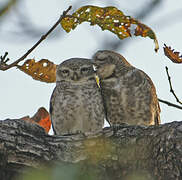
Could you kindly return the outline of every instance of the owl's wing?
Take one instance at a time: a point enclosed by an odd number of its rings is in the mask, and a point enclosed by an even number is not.
[[[50,101],[49,112],[51,116],[53,111],[53,106],[55,99],[55,93],[56,87],[55,87],[51,96]],[[54,126],[52,122],[52,118],[51,117],[51,122],[53,131],[56,136],[56,130],[55,132]]]
[[[145,88],[149,88],[150,89],[150,93],[152,97],[152,104],[155,104],[155,125],[159,125],[160,123],[160,112],[161,112],[159,103],[156,92],[156,89],[150,77],[144,72],[142,70],[136,69],[135,73],[134,71],[134,75],[137,79],[141,79],[142,83],[143,84]]]

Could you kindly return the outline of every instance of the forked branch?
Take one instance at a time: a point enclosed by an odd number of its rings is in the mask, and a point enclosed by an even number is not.
[[[171,79],[171,78],[168,71],[168,67],[166,65],[165,69],[166,67],[166,71],[169,83],[170,87],[170,91],[173,95],[178,103],[182,104],[182,103],[177,96],[174,91],[172,86]]]

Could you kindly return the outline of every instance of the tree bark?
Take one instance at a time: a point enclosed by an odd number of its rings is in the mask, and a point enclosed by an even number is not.
[[[81,167],[81,172],[82,174],[90,172],[96,176],[98,180],[117,180],[121,179],[128,180],[140,179],[151,180],[178,180],[182,179],[182,122],[174,122],[157,126],[144,127],[142,126],[131,126],[123,124],[116,128],[104,128],[101,133],[93,134],[81,134],[65,136],[52,136],[47,134],[42,127],[35,124],[26,122],[22,120],[12,120],[8,119],[0,122],[0,180],[6,180],[13,179],[18,174],[25,173],[25,167],[38,168],[43,165],[54,164],[58,162],[68,166],[69,168],[70,164]]]

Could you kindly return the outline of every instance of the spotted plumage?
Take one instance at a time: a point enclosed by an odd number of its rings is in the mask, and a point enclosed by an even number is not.
[[[117,125],[122,123],[126,123],[134,125],[144,125],[148,126],[149,125],[160,124],[160,109],[154,85],[149,76],[142,71],[136,68],[129,64],[125,58],[119,54],[112,51],[105,50],[99,51],[95,53],[93,57],[93,61],[97,69],[97,73],[100,79],[100,84],[105,106],[106,108],[108,122],[112,125]]]
[[[84,133],[87,132],[96,132],[101,130],[103,126],[104,122],[104,111],[101,93],[96,83],[95,78],[95,73],[93,69],[93,65],[90,59],[76,58],[72,58],[67,60],[62,63],[57,67],[56,78],[56,86],[51,97],[50,105],[50,109],[51,119],[53,127],[54,133],[57,135],[72,134],[80,132]]]

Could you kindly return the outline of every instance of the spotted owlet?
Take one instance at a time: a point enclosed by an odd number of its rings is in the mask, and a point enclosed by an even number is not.
[[[50,112],[53,129],[55,134],[57,135],[72,134],[80,132],[84,133],[87,132],[96,132],[102,129],[104,122],[104,110],[102,98],[100,90],[97,85],[95,78],[95,73],[93,69],[93,64],[90,59],[76,58],[72,58],[63,62],[57,67],[56,76],[56,86],[51,97],[50,104]]]
[[[156,125],[160,124],[160,109],[154,85],[149,76],[142,71],[136,68],[129,64],[125,58],[119,54],[112,51],[104,50],[103,51],[99,51],[94,54],[93,59],[95,65],[97,69],[97,73],[100,79],[100,85],[105,107],[106,107],[106,113],[107,119],[111,125],[117,125],[123,123],[127,123],[133,125]]]

